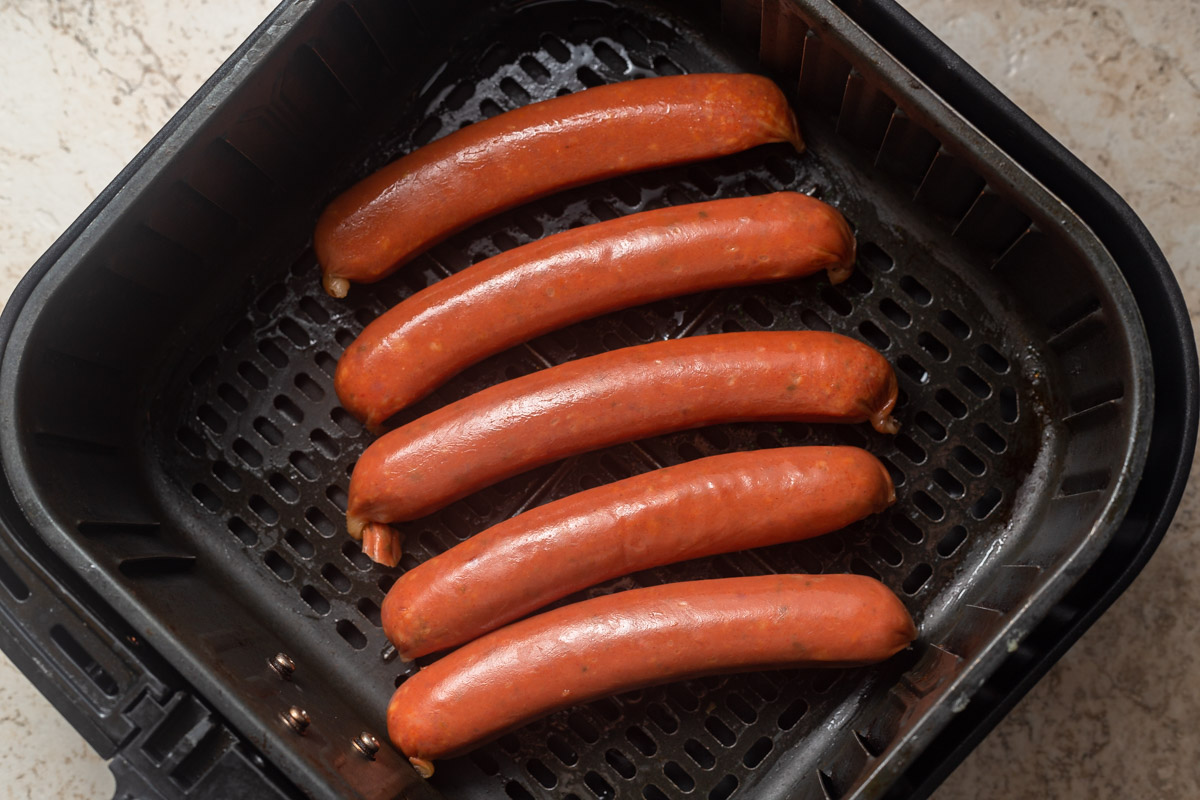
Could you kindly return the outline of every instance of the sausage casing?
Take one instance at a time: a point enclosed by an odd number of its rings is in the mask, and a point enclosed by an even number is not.
[[[552,192],[625,173],[716,157],[772,142],[791,142],[800,150],[803,146],[793,115],[780,89],[768,79],[750,74],[698,74],[645,79],[601,86],[517,108],[451,133],[376,171],[336,198],[319,217],[314,234],[314,246],[329,294],[345,296],[349,282],[375,282],[435,243],[485,217]]]
[[[677,561],[803,539],[836,530],[887,507],[895,498],[889,473],[875,457],[860,448],[814,446],[783,448],[718,455],[660,469],[571,495],[531,510],[493,526],[403,574],[391,588],[382,606],[383,628],[403,658],[409,659],[466,642],[579,590],[619,576]]]
[[[390,739],[427,776],[433,759],[452,756],[555,710],[645,686],[706,675],[784,667],[861,665],[885,659],[907,646],[916,636],[915,624],[898,598],[878,580],[858,575],[794,575],[787,574],[674,583],[616,593],[565,606],[502,628],[459,648],[410,677],[394,694],[387,710]]]
[[[335,386],[343,407],[373,428],[471,364],[523,341],[583,319],[668,297],[724,287],[799,278],[825,268],[835,283],[849,276],[855,257],[855,241],[847,223],[834,208],[800,193],[782,192],[769,195],[718,200],[643,212],[563,232],[499,254],[431,285],[380,316],[347,348],[338,365]]]

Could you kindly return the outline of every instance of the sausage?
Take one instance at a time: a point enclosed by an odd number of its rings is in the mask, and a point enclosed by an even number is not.
[[[662,298],[722,287],[802,277],[825,267],[833,283],[849,276],[856,252],[853,235],[841,215],[830,206],[799,193],[783,192],[765,196],[720,200],[644,212],[561,233],[497,255],[426,288],[373,321],[347,349],[338,364],[335,386],[343,407],[373,428],[469,365],[530,338],[592,316]]]
[[[406,660],[466,642],[572,593],[612,578],[677,561],[808,538],[833,531],[887,507],[895,498],[890,475],[876,458],[857,447],[817,447],[784,448],[719,455],[653,471],[572,495],[508,519],[401,575],[383,602],[382,621],[385,632]]]
[[[746,74],[700,74],[646,79],[601,86],[518,108],[453,132],[378,170],[336,198],[318,218],[313,246],[324,273],[323,285],[332,296],[345,297],[350,282],[374,282],[437,242],[481,219],[552,192],[622,174],[716,157],[772,142],[790,142],[800,151],[804,148],[795,120],[780,89],[767,78]]]
[[[774,668],[860,665],[886,659],[916,639],[915,624],[898,598],[878,580],[858,575],[817,576],[784,574],[675,583],[617,593],[562,607],[521,621],[477,639],[419,671],[398,687],[388,706],[388,729],[391,740],[427,778],[432,772],[432,760],[453,756],[555,710],[641,687],[707,675]]]
[[[352,470],[346,522],[351,536],[364,539],[363,551],[381,563],[394,565],[399,557],[399,535],[385,523],[416,519],[499,480],[568,456],[651,435],[731,421],[871,422],[881,432],[895,432],[899,425],[889,416],[897,397],[896,377],[887,361],[872,348],[839,334],[807,331],[729,333],[658,342],[616,350],[556,366],[495,385],[437,410],[380,437],[366,449]]]

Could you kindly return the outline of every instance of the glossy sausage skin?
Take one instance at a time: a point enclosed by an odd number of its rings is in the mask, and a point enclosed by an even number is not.
[[[342,405],[373,428],[469,365],[533,337],[589,317],[663,298],[711,289],[803,277],[824,268],[835,283],[850,275],[855,255],[854,237],[844,219],[832,207],[800,193],[784,192],[764,196],[719,200],[639,213],[560,233],[497,255],[422,290],[373,321],[347,349],[338,364],[335,385]]]
[[[651,435],[733,421],[870,422],[879,430],[894,433],[898,426],[889,415],[897,397],[897,383],[889,363],[872,348],[839,334],[808,331],[730,333],[684,338],[625,348],[569,362],[496,385],[433,412],[386,434],[366,448],[351,476],[347,513],[348,530],[354,538],[364,538],[364,552],[379,562],[395,564],[400,555],[397,536],[385,523],[416,519],[499,480],[568,456]]]
[[[744,74],[700,74],[636,80],[593,88],[521,107],[451,133],[403,157],[362,180],[333,201],[317,221],[313,244],[324,273],[324,286],[332,296],[345,296],[349,282],[374,282],[448,235],[488,216],[552,192],[621,174],[716,157],[772,142],[790,142],[798,149],[804,148],[794,118],[780,89],[767,78]]]
[[[453,756],[555,710],[641,687],[706,675],[773,668],[858,665],[884,660],[908,645],[916,636],[915,626],[899,599],[879,581],[859,575],[773,575],[664,584],[600,597],[567,606],[510,625],[467,644],[412,676],[397,689],[388,707],[388,731],[393,742],[425,776],[432,772],[431,760]]]
[[[383,628],[403,658],[410,659],[469,641],[570,594],[606,580],[656,566],[699,557],[808,538],[839,529],[887,507],[895,499],[889,473],[875,457],[860,448],[820,446],[770,449],[715,456],[657,470],[569,496],[504,521],[403,574],[388,593],[382,608]]]

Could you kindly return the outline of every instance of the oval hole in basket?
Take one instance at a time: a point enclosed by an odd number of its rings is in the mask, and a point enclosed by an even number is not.
[[[811,330],[828,332],[832,330],[831,325],[823,318],[815,312],[809,309],[805,309],[800,313],[800,318],[804,328]]]
[[[286,561],[280,554],[273,550],[269,550],[264,554],[263,559],[268,568],[282,580],[287,581],[294,577],[295,571],[291,564]]]
[[[319,401],[324,398],[325,392],[318,382],[306,373],[300,372],[294,377],[294,385],[309,399],[313,401]]]
[[[270,486],[281,499],[290,504],[294,503],[299,499],[300,495],[299,489],[285,477],[277,473],[273,473],[268,480]]]
[[[782,730],[791,730],[801,720],[808,710],[808,704],[801,698],[797,698],[785,708],[778,718],[778,727]]]
[[[301,598],[318,614],[323,616],[329,613],[330,609],[330,605],[328,601],[321,592],[311,585],[306,585],[300,590]]]
[[[348,495],[345,489],[340,486],[335,484],[328,487],[325,493],[330,502],[340,511],[344,513],[348,505]]]
[[[912,503],[926,516],[936,522],[941,520],[945,515],[945,509],[924,491],[917,491],[912,494]]]
[[[302,422],[304,418],[303,412],[291,399],[284,395],[278,395],[273,402],[274,407],[278,410],[283,418],[294,425]]]
[[[248,504],[252,512],[263,522],[268,525],[272,525],[278,522],[279,518],[279,512],[259,495],[252,495]]]
[[[583,715],[578,712],[571,712],[568,717],[568,727],[587,743],[592,744],[596,742],[599,738],[599,733],[593,725]]]
[[[635,765],[622,753],[614,748],[611,748],[605,752],[605,760],[620,776],[626,779],[630,779],[634,777],[637,771]]]
[[[840,316],[847,316],[853,311],[853,307],[850,301],[841,293],[830,287],[825,287],[820,291],[819,295],[829,308]]]
[[[938,320],[941,325],[958,338],[965,340],[971,335],[971,329],[961,318],[951,311],[947,310],[941,310],[938,315]]]
[[[768,328],[775,324],[775,315],[756,298],[752,296],[748,298],[743,302],[742,307],[743,311],[755,321],[760,326],[764,328]]]
[[[529,759],[525,765],[526,769],[535,780],[544,787],[548,789],[556,788],[558,781],[557,775],[538,759]]]
[[[960,419],[966,416],[968,409],[961,399],[946,389],[940,389],[935,394],[935,398],[936,402],[952,415]]]
[[[935,441],[944,441],[947,435],[947,430],[940,422],[926,412],[922,411],[916,414],[914,418],[916,426],[932,439]]]
[[[486,775],[491,776],[496,775],[499,771],[499,766],[496,762],[485,750],[477,748],[468,753],[468,759]],[[403,682],[403,675],[397,678],[396,686]]]
[[[220,398],[230,409],[236,413],[240,413],[246,409],[248,405],[246,398],[232,386],[226,383],[221,383],[217,388],[217,393]]]
[[[212,464],[211,470],[213,474],[221,484],[231,491],[239,491],[242,485],[242,481],[237,471],[226,462],[218,460]]]
[[[676,62],[665,56],[659,55],[654,58],[652,63],[654,71],[658,76],[680,75],[684,74],[684,70]]]
[[[315,548],[300,532],[290,528],[284,535],[284,542],[298,555],[302,558],[307,559],[311,558],[315,553]]]
[[[318,351],[314,356],[314,360],[318,368],[330,378],[334,377],[336,373],[337,360],[327,352],[323,351]]]
[[[717,742],[724,747],[732,747],[736,742],[736,735],[720,718],[709,715],[704,722],[704,727]]]
[[[344,556],[351,565],[357,569],[365,572],[370,570],[374,566],[375,562],[361,550],[361,543],[347,538],[344,542],[341,549]]]
[[[975,436],[990,450],[998,454],[1003,453],[1007,448],[1007,441],[994,429],[985,423],[977,423],[974,427],[973,431]]]
[[[335,627],[339,635],[352,646],[355,650],[361,650],[365,648],[367,644],[367,638],[358,627],[348,620],[339,620]]]
[[[930,377],[928,372],[922,365],[909,355],[905,354],[897,360],[896,365],[904,374],[919,384],[924,384],[928,382]]]
[[[873,242],[864,241],[859,243],[857,249],[857,262],[865,268],[877,272],[887,272],[892,270],[894,266],[894,259]]]
[[[726,699],[726,704],[733,713],[741,720],[748,725],[754,723],[757,719],[757,712],[746,700],[736,693],[730,693]]]
[[[968,448],[960,445],[955,447],[952,451],[952,457],[965,469],[971,474],[975,476],[982,476],[986,470],[986,466],[982,460],[972,451]]]
[[[872,346],[881,351],[887,350],[891,344],[891,338],[874,323],[869,320],[862,322],[859,326],[859,331],[862,335]]]
[[[587,706],[598,714],[611,722],[615,722],[621,718],[621,705],[615,700],[610,697],[603,697]]]
[[[631,745],[643,755],[648,757],[654,755],[658,749],[657,743],[653,739],[644,729],[635,725],[626,729],[625,736]]]
[[[882,313],[894,324],[899,327],[904,328],[908,327],[911,323],[912,319],[910,314],[906,310],[893,300],[888,297],[879,302],[879,307]]]
[[[959,548],[966,539],[967,535],[967,529],[961,525],[956,525],[951,528],[939,541],[936,548],[939,555],[943,557],[949,557]]]
[[[254,420],[253,427],[260,437],[271,446],[279,446],[283,441],[283,436],[282,431],[269,420],[260,416]]]
[[[695,787],[696,783],[694,778],[677,762],[672,760],[667,762],[663,767],[663,774],[684,793],[692,791]]]
[[[659,729],[668,734],[674,733],[679,727],[679,722],[671,712],[663,705],[655,703],[647,706],[646,713]]]
[[[189,428],[185,427],[180,427],[176,433],[177,440],[193,455],[199,457],[205,455],[205,448],[204,441],[199,435]]]
[[[321,573],[322,577],[337,591],[343,593],[348,592],[351,587],[351,582],[335,565],[326,563],[322,568]]]
[[[849,568],[849,572],[877,580],[880,580],[882,576],[868,563],[860,557],[856,556],[850,559]]]
[[[338,454],[338,445],[326,432],[319,428],[313,430],[309,436],[315,448],[327,458],[331,460],[335,459]]]
[[[936,468],[933,473],[933,479],[935,483],[945,491],[948,496],[955,499],[962,497],[965,491],[963,484],[952,474],[946,470],[941,468]]]
[[[905,434],[898,434],[894,437],[893,442],[897,448],[908,460],[917,465],[923,464],[927,459],[927,455],[925,450],[913,440]]]
[[[258,542],[258,535],[256,531],[238,516],[232,516],[227,522],[228,529],[244,544],[248,546],[252,546]]]
[[[684,710],[689,712],[693,712],[699,708],[699,700],[683,683],[672,683],[667,686],[667,695],[678,706]]]
[[[1015,391],[1012,387],[1006,386],[1001,389],[999,393],[1000,411],[1001,417],[1005,422],[1012,423],[1016,422],[1019,417],[1018,399]]]
[[[305,517],[316,532],[325,538],[331,538],[337,531],[336,525],[321,511],[314,507],[309,507],[305,513]]]
[[[929,305],[932,301],[932,293],[918,280],[910,275],[906,275],[901,278],[899,283],[902,290],[911,298],[920,305]]]
[[[982,399],[989,397],[992,392],[991,386],[977,373],[968,367],[961,366],[956,369],[955,375],[961,384],[978,397]]]
[[[902,585],[903,591],[907,594],[912,595],[918,592],[927,582],[933,573],[932,567],[924,563],[916,565],[905,579]]]
[[[985,343],[978,346],[976,350],[977,354],[984,363],[995,372],[999,374],[1003,374],[1008,372],[1010,368],[1009,361],[998,351],[990,345]]]
[[[264,339],[259,341],[257,346],[260,353],[273,366],[280,370],[288,365],[288,358],[285,352],[271,339]]]
[[[253,388],[260,391],[268,386],[268,378],[254,364],[244,361],[239,364],[237,368],[239,375]]]
[[[289,457],[289,461],[305,480],[314,481],[320,474],[316,466],[306,454],[300,451],[293,451]]]
[[[290,318],[286,317],[282,317],[279,322],[279,329],[281,333],[299,349],[304,349],[310,346],[312,343],[311,339],[305,330],[296,322]]]
[[[538,83],[543,83],[552,75],[549,71],[539,60],[532,55],[526,55],[519,60],[518,65],[523,72],[530,78]]]
[[[547,738],[547,746],[551,753],[561,762],[567,766],[572,766],[578,762],[578,756],[565,739],[552,733]]]
[[[709,800],[725,800],[733,794],[739,784],[738,778],[732,774],[727,774],[713,787],[708,796]]]
[[[996,487],[992,487],[971,506],[969,513],[975,520],[982,520],[992,513],[1002,498],[1002,493],[1000,489]]]
[[[883,537],[877,536],[871,539],[871,547],[889,566],[896,567],[901,565],[903,561],[903,554],[893,544]]]
[[[938,338],[927,332],[922,332],[918,337],[918,344],[932,357],[936,360],[942,362],[949,360],[950,352],[947,346]]]
[[[894,514],[891,519],[891,528],[899,534],[904,539],[912,544],[920,544],[924,539],[923,531],[911,520],[906,517],[899,514]]]
[[[751,769],[757,767],[770,752],[773,748],[774,744],[773,740],[768,737],[764,736],[758,739],[746,752],[743,757],[743,765]]]
[[[245,439],[239,437],[233,441],[232,448],[242,461],[252,468],[258,468],[263,462],[263,457],[259,451]]]
[[[590,68],[585,66],[579,68],[576,72],[577,79],[587,88],[594,88],[605,84],[607,81]]]
[[[592,47],[594,55],[613,73],[618,76],[624,75],[629,69],[629,65],[626,59],[621,54],[605,41],[602,40],[595,43]]]
[[[684,751],[700,769],[708,770],[715,766],[716,760],[712,753],[702,744],[694,738],[688,738],[684,744]]]

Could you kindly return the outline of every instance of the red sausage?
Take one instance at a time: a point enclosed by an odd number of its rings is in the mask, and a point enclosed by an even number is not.
[[[387,595],[382,608],[383,628],[405,660],[466,642],[581,589],[609,579],[656,566],[709,555],[803,539],[836,530],[887,507],[895,498],[887,470],[869,452],[853,447],[797,447],[719,455],[661,469],[559,499],[498,524],[402,575]]]
[[[388,732],[393,742],[427,778],[432,772],[431,760],[453,756],[555,710],[645,686],[713,674],[790,667],[859,665],[887,659],[916,638],[915,625],[899,599],[879,581],[858,575],[773,575],[667,584],[609,595],[566,606],[510,625],[463,646],[409,678],[393,695],[388,708]]]
[[[459,371],[489,355],[581,319],[663,298],[722,287],[797,278],[825,268],[835,283],[848,277],[856,250],[853,235],[838,211],[800,193],[783,192],[765,196],[720,200],[640,213],[564,232],[497,255],[437,283],[407,299],[370,324],[343,354],[336,373],[336,389],[343,406],[372,427],[431,391]]]
[[[490,387],[394,430],[372,443],[358,460],[350,480],[347,523],[351,536],[364,539],[364,552],[381,563],[395,564],[399,557],[398,535],[385,523],[416,519],[499,480],[568,456],[651,435],[731,421],[871,422],[879,431],[895,432],[898,424],[889,416],[897,396],[897,383],[890,365],[878,352],[854,340],[829,332],[781,331],[698,336],[625,348],[570,362]]]
[[[602,86],[524,106],[446,135],[375,172],[335,199],[318,220],[313,245],[324,272],[324,286],[332,296],[345,296],[349,281],[374,282],[445,237],[493,214],[559,190],[626,173],[711,158],[774,142],[791,142],[798,150],[804,147],[793,116],[781,91],[768,78],[741,74],[700,74],[638,80]]]

